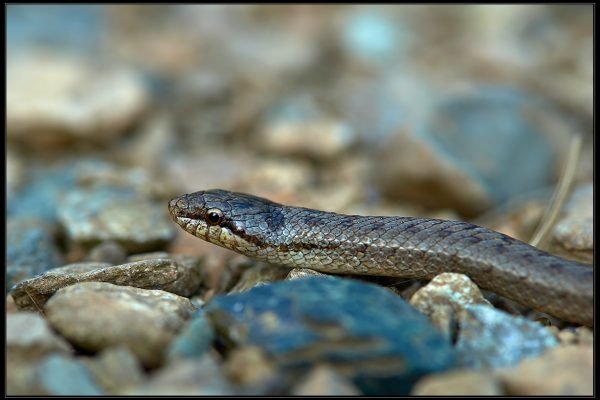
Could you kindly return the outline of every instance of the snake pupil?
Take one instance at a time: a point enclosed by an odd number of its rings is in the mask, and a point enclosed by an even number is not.
[[[218,210],[209,210],[206,215],[206,222],[212,225],[215,225],[221,222],[222,218],[222,213]]]

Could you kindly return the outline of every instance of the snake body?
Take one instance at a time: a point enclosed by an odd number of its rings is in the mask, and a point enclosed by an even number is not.
[[[488,289],[522,304],[570,322],[593,326],[593,269],[587,265],[557,257],[504,234],[469,223],[428,218],[345,215],[304,208],[283,205],[252,195],[221,190],[209,190],[183,195],[170,201],[169,210],[173,220],[189,233],[202,239],[253,258],[287,266],[308,268],[329,273],[375,275],[409,278],[431,278],[442,272],[462,273],[468,276],[481,288]]]

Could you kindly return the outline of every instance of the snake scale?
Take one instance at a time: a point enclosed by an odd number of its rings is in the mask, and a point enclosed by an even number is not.
[[[186,194],[169,201],[169,210],[174,221],[190,234],[207,241],[253,258],[287,266],[309,268],[328,273],[375,275],[408,278],[431,278],[442,272],[454,272],[466,274],[480,287],[497,293],[524,305],[567,321],[588,326],[593,326],[593,268],[587,265],[557,257],[504,234],[469,223],[428,218],[345,215],[279,204],[256,196],[216,189]]]

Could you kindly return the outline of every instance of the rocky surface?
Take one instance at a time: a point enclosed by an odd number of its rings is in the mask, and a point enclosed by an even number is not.
[[[87,351],[96,352],[112,346],[125,345],[146,366],[156,366],[161,364],[165,350],[194,309],[190,301],[186,298],[158,290],[148,290],[97,282],[86,282],[73,285],[60,289],[46,304],[45,313],[52,327],[78,347]]]

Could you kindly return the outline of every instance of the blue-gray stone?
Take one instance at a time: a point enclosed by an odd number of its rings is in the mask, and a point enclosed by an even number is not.
[[[86,366],[80,361],[62,355],[54,354],[45,358],[39,366],[37,371],[40,383],[44,391],[49,395],[63,396],[76,395],[84,396],[87,395],[103,395],[104,393],[93,380],[90,372]]]
[[[60,266],[62,263],[62,257],[55,243],[53,227],[43,220],[35,218],[14,217],[8,218],[7,225],[7,242],[6,287],[7,291],[15,284],[24,280],[40,274],[50,269]]]
[[[484,187],[491,198],[498,204],[526,191],[537,189],[551,183],[554,163],[556,155],[544,127],[544,120],[553,117],[553,110],[538,98],[525,92],[505,87],[481,86],[475,92],[468,95],[452,97],[440,103],[432,113],[433,117],[417,130],[417,135],[433,144],[441,156],[445,157]]]
[[[366,394],[407,394],[416,380],[427,374],[452,368],[455,360],[455,355],[449,343],[427,318],[399,297],[379,286],[354,280],[335,277],[309,277],[259,286],[244,293],[215,297],[205,308],[222,342],[240,345],[254,345],[260,347],[286,370],[304,370],[318,363],[327,363],[351,379]]]
[[[558,345],[558,341],[550,331],[540,324],[522,317],[513,316],[485,305],[469,305],[461,315],[459,323],[460,327],[459,334],[456,345],[461,365],[467,368],[497,368],[515,365],[525,358],[538,356],[551,347]]]
[[[215,333],[209,320],[206,316],[204,310],[199,310],[194,315],[186,324],[178,336],[171,344],[168,351],[168,358],[172,359],[179,358],[197,358],[201,356],[211,348],[215,337]]]

